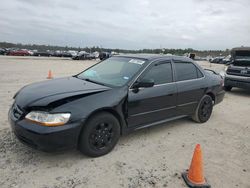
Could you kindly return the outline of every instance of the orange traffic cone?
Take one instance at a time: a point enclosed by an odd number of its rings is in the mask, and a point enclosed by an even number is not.
[[[208,188],[212,187],[208,184],[207,184],[203,174],[203,166],[202,153],[200,144],[197,144],[195,148],[191,164],[189,170],[185,171],[187,172],[182,173],[182,176],[187,185],[192,188]]]
[[[52,72],[53,71],[49,70],[47,79],[52,79],[53,78],[52,73]]]

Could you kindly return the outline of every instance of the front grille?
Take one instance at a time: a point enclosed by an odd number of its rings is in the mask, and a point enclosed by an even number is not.
[[[231,75],[235,75],[242,76],[250,77],[250,70],[248,69],[228,69],[227,72],[227,74]]]
[[[23,114],[23,110],[22,112],[21,108],[19,108],[17,104],[14,104],[12,107],[12,113],[13,117],[17,120],[21,118]]]
[[[241,70],[229,69],[228,68],[227,73],[241,73]]]

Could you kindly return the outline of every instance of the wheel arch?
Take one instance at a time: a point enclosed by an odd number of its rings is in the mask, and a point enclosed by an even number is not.
[[[215,104],[215,94],[211,91],[210,91],[205,94],[209,96],[210,96]]]
[[[119,121],[120,129],[120,135],[122,135],[122,132],[124,123],[123,123],[121,115],[114,109],[110,107],[108,107],[104,108],[98,109],[90,113],[86,118],[84,122],[85,125],[91,117],[99,113],[106,112],[111,114]],[[82,126],[82,130],[83,128],[85,126]]]

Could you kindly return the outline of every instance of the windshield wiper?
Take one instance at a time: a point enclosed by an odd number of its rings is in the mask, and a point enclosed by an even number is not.
[[[90,82],[101,85],[105,86],[105,84],[91,79],[87,78],[80,78],[80,79]],[[79,78],[79,77],[78,76],[78,78]]]

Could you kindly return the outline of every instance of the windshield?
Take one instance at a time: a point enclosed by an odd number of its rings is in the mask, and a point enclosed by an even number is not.
[[[249,60],[250,62],[250,51],[236,51],[235,54],[235,59],[238,60]]]
[[[235,57],[233,65],[234,64],[240,66],[250,66],[250,51],[237,51],[235,53]]]
[[[83,72],[78,75],[77,74],[77,78],[83,79],[88,81],[106,85],[117,86],[122,86],[126,84],[143,66],[145,62],[145,60],[133,58],[121,57],[112,57],[110,58],[105,60],[98,64],[97,64]]]

